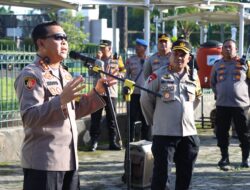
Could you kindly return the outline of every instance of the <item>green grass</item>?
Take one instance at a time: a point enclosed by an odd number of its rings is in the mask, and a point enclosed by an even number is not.
[[[0,111],[5,111],[18,110],[19,106],[19,104],[17,100],[15,91],[14,86],[15,77],[1,77],[0,80]],[[82,76],[84,72],[86,77],[88,72],[87,68],[80,67],[74,67],[70,68],[69,67],[69,71],[74,77],[74,74],[79,74],[79,72]],[[93,87],[93,83],[86,78],[86,83],[85,81],[86,86],[85,89],[82,90],[82,93],[87,93],[91,91]],[[118,101],[118,102],[123,101],[123,98],[121,94],[119,92]],[[119,83],[119,89],[121,89],[123,84]]]
[[[0,78],[0,91],[1,95],[0,93],[1,100],[7,100],[11,98],[16,97],[15,95],[14,84],[14,80],[16,79],[8,77],[2,77],[4,78]]]
[[[18,109],[18,103],[16,97],[14,86],[14,78],[7,77],[4,77],[0,78],[0,110],[3,111],[7,111],[14,110]]]

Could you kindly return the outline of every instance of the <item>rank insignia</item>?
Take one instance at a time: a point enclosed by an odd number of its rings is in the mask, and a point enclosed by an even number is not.
[[[223,70],[219,70],[218,73],[220,74],[224,74],[226,72]]]
[[[167,74],[162,77],[165,79],[170,79],[171,78],[169,74]]]
[[[222,64],[218,67],[223,68],[226,66],[223,64]]]
[[[44,70],[48,70],[49,68],[47,64],[45,64],[43,60],[39,60],[39,64],[41,65]]]
[[[242,65],[239,63],[238,63],[234,66],[237,68],[242,68]]]
[[[68,74],[66,74],[65,79],[69,81],[70,80],[72,79],[72,76]]]
[[[159,62],[158,58],[157,60],[156,58],[153,62],[153,64],[158,64]]]
[[[220,77],[219,75],[219,80],[223,80],[224,78],[222,74]]]
[[[170,72],[171,71],[173,70],[173,66],[172,65],[168,65],[167,68]]]
[[[36,79],[37,78],[29,77],[25,77],[24,79],[24,83],[25,87],[29,90],[31,90],[35,87],[37,82]]]
[[[235,80],[240,80],[241,76],[242,75],[235,75]]]
[[[45,72],[44,77],[44,78],[48,79],[52,79],[53,77],[50,72]]]

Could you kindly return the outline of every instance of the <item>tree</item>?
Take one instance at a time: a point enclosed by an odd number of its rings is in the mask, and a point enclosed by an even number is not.
[[[5,29],[6,21],[6,15],[13,15],[14,13],[15,12],[11,11],[11,7],[9,5],[7,9],[3,6],[1,7],[0,8],[0,36],[3,37],[6,35]]]
[[[69,44],[70,49],[80,51],[84,48],[87,41],[87,37],[89,35],[84,33],[83,22],[83,18],[84,18],[80,13],[76,13],[75,17],[74,15],[73,17],[73,12],[69,10],[65,10],[67,11],[61,13],[59,17],[59,21],[60,23],[67,35],[70,43]]]
[[[1,8],[0,6],[0,12],[1,16],[3,14],[13,14],[15,13],[11,10],[11,6],[8,6],[7,10],[3,5]]]

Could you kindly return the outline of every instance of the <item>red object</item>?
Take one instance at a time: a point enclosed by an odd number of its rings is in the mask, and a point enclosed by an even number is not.
[[[196,57],[199,70],[198,69],[198,74],[202,88],[210,88],[210,75],[212,67],[215,61],[221,58],[223,56],[221,55],[222,49],[222,43],[212,40],[201,45],[201,47],[197,50],[197,54]]]
[[[157,75],[154,73],[152,73],[149,77],[148,83],[149,83],[157,78]]]

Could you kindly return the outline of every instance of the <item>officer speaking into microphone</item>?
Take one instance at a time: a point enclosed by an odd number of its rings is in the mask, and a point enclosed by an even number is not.
[[[23,169],[24,176],[23,189],[28,190],[37,190],[54,189],[61,190],[65,189],[70,190],[80,190],[80,183],[78,171],[79,166],[78,163],[77,144],[78,138],[76,120],[105,106],[105,101],[99,96],[105,92],[104,82],[110,85],[114,82],[113,79],[99,79],[94,88],[87,94],[82,94],[81,90],[85,88],[84,80],[82,76],[72,78],[71,74],[62,65],[63,60],[67,58],[68,52],[68,39],[66,34],[60,24],[55,21],[39,23],[32,31],[32,37],[37,51],[37,55],[33,63],[26,66],[17,77],[14,85],[20,105],[20,112],[23,124],[24,134],[24,139],[22,144],[21,165]]]

